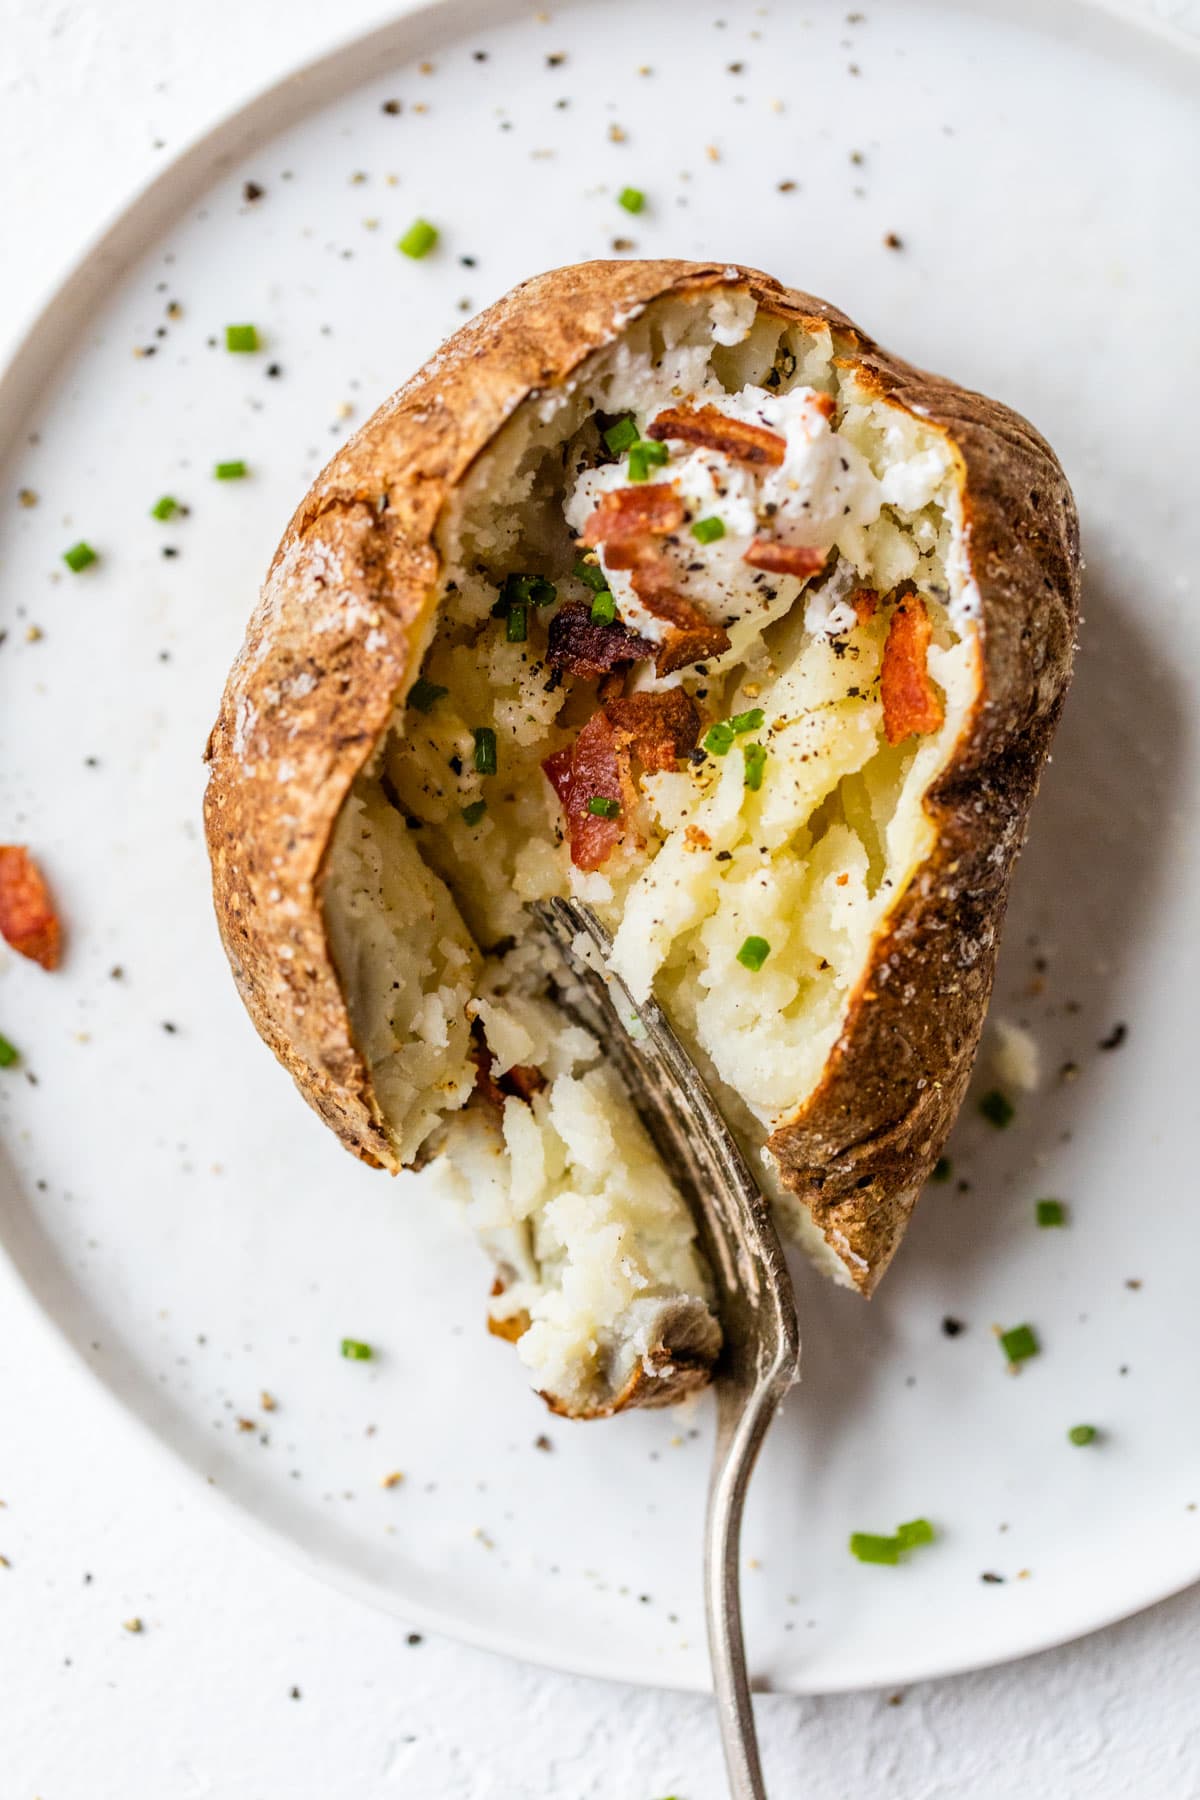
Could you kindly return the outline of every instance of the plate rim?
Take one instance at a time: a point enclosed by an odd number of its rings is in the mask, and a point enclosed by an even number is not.
[[[525,0],[399,0],[389,18],[346,34],[266,84],[253,87],[182,144],[166,165],[128,191],[79,250],[48,283],[8,343],[0,346],[0,455],[8,455],[63,356],[63,344],[75,344],[92,300],[120,281],[130,246],[144,244],[262,138],[287,129],[316,109],[346,95],[362,80],[405,59],[426,27],[457,42],[472,25],[485,30],[527,15]],[[216,1480],[200,1480],[191,1460],[159,1432],[140,1407],[92,1365],[59,1322],[41,1283],[31,1277],[9,1231],[0,1238],[0,1259],[29,1316],[121,1428],[130,1428],[182,1492],[196,1496],[283,1560],[360,1603],[463,1644],[564,1674],[673,1692],[706,1692],[709,1683],[656,1669],[650,1652],[620,1671],[583,1651],[566,1656],[527,1640],[511,1621],[492,1628],[404,1597],[380,1591],[372,1579],[279,1531]],[[943,1652],[909,1661],[902,1670],[870,1668],[810,1685],[803,1679],[755,1684],[755,1691],[804,1696],[872,1691],[997,1667],[1063,1646],[1150,1609],[1200,1583],[1199,1560],[1191,1572],[1133,1598],[1100,1601],[1068,1627],[1052,1626],[1014,1648],[947,1663]],[[1115,42],[1132,38],[1141,54],[1182,50],[1188,80],[1200,76],[1200,35],[1126,0],[917,0],[945,11],[967,10],[1002,24],[1052,34],[1064,22],[1078,30],[1102,21]],[[560,10],[574,9],[588,0],[559,0]]]

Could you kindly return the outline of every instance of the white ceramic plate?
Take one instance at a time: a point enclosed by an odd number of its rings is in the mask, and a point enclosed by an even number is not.
[[[1062,453],[1081,504],[1088,561],[1085,648],[1010,916],[995,1010],[1034,1030],[1045,1077],[1002,1134],[969,1109],[952,1148],[955,1180],[931,1190],[881,1295],[869,1306],[799,1272],[806,1369],[758,1472],[746,1527],[748,1632],[760,1681],[797,1692],[890,1683],[1006,1658],[1096,1627],[1200,1575],[1194,1121],[1200,619],[1194,588],[1197,258],[1183,232],[1200,160],[1196,67],[1183,49],[1066,2],[1028,13],[899,1],[848,21],[845,8],[591,0],[539,18],[450,4],[411,16],[259,100],[179,162],[119,220],[45,314],[7,376],[0,551],[0,835],[37,846],[70,922],[70,958],[53,980],[10,957],[0,977],[0,1028],[23,1047],[24,1068],[0,1073],[2,1230],[12,1265],[96,1374],[196,1478],[317,1570],[409,1619],[557,1666],[658,1683],[706,1683],[697,1563],[710,1410],[572,1428],[543,1414],[509,1349],[482,1329],[487,1270],[456,1219],[430,1205],[417,1178],[390,1183],[344,1156],[258,1043],[236,999],[213,929],[199,826],[203,741],[258,581],[290,509],[333,447],[462,317],[529,272],[635,240],[639,253],[741,258],[831,297],[900,351],[1014,402]],[[897,1570],[858,1566],[845,1538],[920,1514],[936,1520],[941,1540]],[[1011,1379],[991,1329],[1034,1324],[1043,1354]],[[438,254],[413,264],[392,247],[417,214],[442,227]],[[265,335],[259,355],[227,355],[222,328],[247,320]],[[1047,1194],[1069,1202],[1069,1228],[1038,1231],[1032,1205]],[[76,577],[59,554],[83,536],[102,560]],[[161,525],[147,511],[163,492],[185,500],[190,516]],[[344,1333],[381,1347],[367,1366],[338,1357]],[[635,219],[613,197],[628,182],[650,196]],[[246,459],[247,481],[215,483],[213,463]],[[1078,1421],[1103,1430],[1086,1450],[1066,1441]]]

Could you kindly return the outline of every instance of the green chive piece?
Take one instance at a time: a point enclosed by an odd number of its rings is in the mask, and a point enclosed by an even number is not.
[[[365,1342],[351,1338],[342,1338],[341,1343],[341,1354],[344,1359],[361,1361],[372,1360],[374,1352],[371,1346]]]
[[[407,694],[406,705],[427,714],[431,711],[436,702],[448,694],[448,688],[431,682],[419,675]]]
[[[712,755],[723,756],[727,754],[734,742],[734,733],[732,727],[728,722],[718,721],[709,728],[703,740],[703,748]]]
[[[997,1129],[1004,1129],[1010,1124],[1015,1116],[1015,1106],[1000,1089],[993,1089],[984,1094],[979,1100],[979,1110],[982,1116]]]
[[[643,482],[649,479],[649,469],[667,464],[669,452],[666,444],[655,440],[639,438],[630,448],[627,469],[630,481]]]
[[[98,561],[98,553],[85,541],[81,540],[63,553],[63,560],[72,571],[78,573]]]
[[[861,1562],[884,1565],[898,1565],[902,1546],[898,1537],[889,1537],[857,1532],[850,1535],[849,1544],[850,1552]]]
[[[228,352],[245,353],[257,351],[259,347],[259,339],[256,327],[252,324],[240,324],[238,325],[227,325],[225,332],[226,348]]]
[[[166,521],[171,519],[179,509],[179,503],[173,496],[163,495],[150,510],[150,516],[160,521]]]
[[[627,467],[627,474],[631,483],[645,483],[649,478],[649,462],[641,448],[640,444],[636,444],[630,449]]]
[[[242,479],[247,475],[247,464],[242,460],[234,460],[215,464],[214,472],[215,478],[220,481]]]
[[[1037,1225],[1042,1228],[1063,1227],[1066,1223],[1066,1209],[1063,1202],[1057,1199],[1047,1198],[1036,1201],[1036,1217]]]
[[[521,602],[511,606],[507,614],[506,627],[506,642],[519,643],[527,641],[527,606]]]
[[[473,827],[480,822],[487,810],[486,800],[480,799],[465,805],[461,810],[461,817],[469,827]]]
[[[639,441],[640,435],[635,421],[632,415],[627,415],[603,432],[604,442],[611,453],[618,455],[629,449]]]
[[[945,1156],[940,1156],[937,1161],[931,1173],[930,1180],[940,1184],[947,1183],[951,1179],[953,1167],[950,1159]]]
[[[574,565],[573,572],[574,576],[595,592],[599,592],[605,589],[607,585],[607,577],[603,569],[596,563],[590,563],[585,560],[580,560]]]
[[[767,757],[767,751],[760,743],[754,742],[743,746],[744,770],[744,783],[746,790],[757,791],[761,789],[763,774]]]
[[[1000,1334],[999,1342],[1010,1364],[1016,1364],[1038,1354],[1041,1349],[1033,1329],[1025,1323]]]
[[[737,960],[750,971],[759,972],[770,953],[770,947],[768,941],[759,936],[752,935],[747,937],[737,954]]]
[[[518,604],[532,604],[538,608],[551,604],[557,597],[556,585],[539,575],[527,574],[509,574],[503,579],[498,606],[492,610],[498,614]]]
[[[760,729],[764,722],[764,711],[760,708],[754,708],[730,717],[729,726],[735,735],[741,735],[745,732]]]
[[[12,1067],[19,1059],[19,1053],[16,1047],[4,1035],[0,1033],[0,1068]]]
[[[934,1528],[927,1519],[918,1518],[899,1525],[896,1531],[896,1536],[902,1547],[906,1549],[931,1543],[935,1540]]]
[[[418,218],[398,240],[396,246],[397,250],[412,259],[419,259],[425,256],[434,248],[438,241],[438,230],[428,221]]]
[[[589,799],[587,807],[589,814],[599,817],[611,819],[619,816],[621,809],[619,801],[615,799],[603,796],[594,796]]]
[[[477,773],[490,776],[497,774],[497,748],[495,731],[488,727],[474,728],[474,767]]]
[[[1088,1424],[1080,1424],[1070,1428],[1067,1434],[1070,1442],[1075,1445],[1082,1446],[1092,1443],[1097,1438],[1097,1428]]]
[[[723,538],[727,530],[722,519],[714,515],[697,520],[691,526],[691,534],[702,544],[708,544]]]
[[[617,196],[617,203],[625,210],[631,214],[638,214],[643,210],[645,203],[645,192],[626,185]]]
[[[591,622],[602,625],[615,623],[616,614],[614,597],[609,590],[601,590],[596,593],[593,599],[590,612]]]

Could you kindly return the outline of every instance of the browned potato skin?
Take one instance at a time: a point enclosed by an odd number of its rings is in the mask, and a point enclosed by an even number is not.
[[[631,310],[658,298],[741,284],[780,322],[829,324],[838,354],[881,392],[942,430],[957,454],[973,572],[983,600],[979,700],[949,764],[924,803],[938,830],[937,846],[887,922],[818,1089],[769,1140],[788,1186],[808,1208],[860,1292],[870,1294],[891,1257],[962,1101],[987,1005],[1011,873],[1070,676],[1078,607],[1078,526],[1070,489],[1052,450],[1030,425],[1008,408],[892,358],[833,307],[748,268],[672,261],[586,263],[531,279],[466,326],[341,449],[300,505],[279,547],[210,738],[205,819],[218,921],[235,978],[252,1020],[312,1105],[361,1159],[394,1171],[398,1165],[353,1034],[322,921],[321,874],[338,812],[411,680],[437,594],[436,524],[446,497],[523,399],[556,383],[617,337]]]

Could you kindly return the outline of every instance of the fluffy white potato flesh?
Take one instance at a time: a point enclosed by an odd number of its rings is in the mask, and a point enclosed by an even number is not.
[[[538,1386],[575,1409],[597,1404],[629,1378],[665,1306],[682,1299],[702,1313],[712,1296],[688,1210],[592,1036],[553,1007],[526,902],[568,893],[594,904],[614,935],[612,965],[637,997],[658,996],[776,1196],[786,1205],[764,1143],[816,1086],[874,942],[933,842],[922,799],[951,754],[977,693],[977,593],[970,581],[954,460],[938,430],[865,390],[835,361],[827,331],[783,327],[738,295],[653,304],[567,385],[521,406],[454,495],[441,524],[442,596],[419,679],[338,827],[324,900],[335,955],[385,1119],[406,1161],[423,1146],[445,1149],[443,1173],[501,1271],[492,1317],[509,1328]],[[625,694],[687,693],[703,721],[733,722],[671,768],[635,768],[612,851],[586,870],[572,863],[569,827],[542,762],[573,745],[598,704],[596,681],[549,664],[545,623],[566,604],[592,606],[598,585],[644,647],[619,673]],[[579,561],[590,518],[632,481],[644,492],[665,484],[682,503],[682,523],[656,547],[676,593],[726,636],[726,647],[659,677],[654,658],[671,630],[603,539]],[[897,588],[921,607],[937,716],[894,742],[880,683]],[[773,437],[767,466],[671,434],[670,417],[700,408]],[[756,567],[752,546],[762,539],[815,553],[810,575]],[[837,1279],[846,1271],[793,1204],[787,1221]],[[615,437],[655,446],[637,471],[605,442]],[[515,594],[522,630],[508,623]]]

